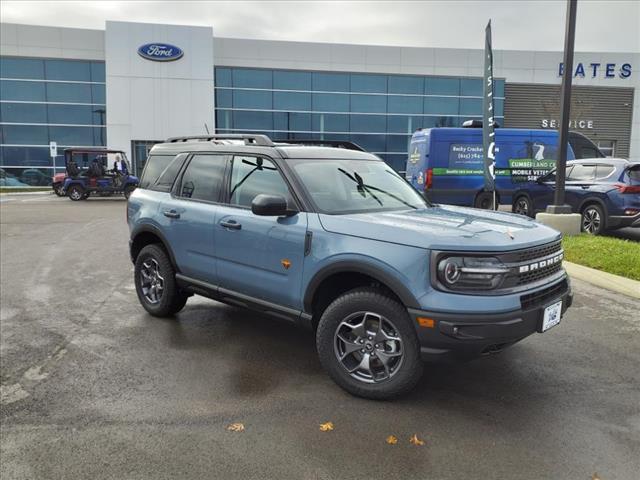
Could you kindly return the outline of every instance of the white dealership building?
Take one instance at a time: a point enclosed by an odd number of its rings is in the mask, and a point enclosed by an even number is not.
[[[61,157],[50,158],[49,142],[55,142],[59,150],[67,146],[108,146],[126,151],[139,173],[150,145],[169,137],[219,132],[262,131],[276,138],[349,139],[376,153],[397,169],[403,169],[409,136],[417,128],[459,125],[468,118],[481,118],[482,49],[421,48],[236,39],[215,37],[215,27],[182,26],[106,21],[104,31],[1,23],[0,164],[4,178],[31,185],[46,180],[53,169],[62,167]],[[640,160],[640,52],[612,53],[576,52],[571,127],[587,136],[607,154]],[[494,74],[497,79],[496,108],[499,124],[510,127],[555,128],[559,118],[559,86],[561,79],[562,52],[494,50]]]

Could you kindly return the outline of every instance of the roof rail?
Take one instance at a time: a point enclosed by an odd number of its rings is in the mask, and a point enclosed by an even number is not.
[[[347,150],[365,151],[364,149],[355,143],[350,141],[336,140],[326,140],[286,139],[288,140],[277,141],[278,145],[294,144],[295,145],[323,146],[338,148],[349,149]]]
[[[185,136],[168,138],[164,143],[171,143],[186,142],[192,140],[206,141],[223,140],[244,140],[245,145],[268,146],[272,147],[274,144],[268,136],[261,134],[213,134],[209,135]]]

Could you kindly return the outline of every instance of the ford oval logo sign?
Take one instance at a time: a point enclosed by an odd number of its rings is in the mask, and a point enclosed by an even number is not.
[[[175,61],[182,57],[184,54],[183,50],[176,46],[164,43],[150,43],[140,46],[138,49],[138,54],[144,58],[154,61]]]

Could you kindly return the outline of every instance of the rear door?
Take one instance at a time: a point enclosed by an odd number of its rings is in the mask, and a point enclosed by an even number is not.
[[[218,279],[218,285],[231,291],[287,307],[301,308],[300,293],[303,268],[305,238],[307,227],[307,214],[303,212],[287,217],[258,216],[251,213],[251,203],[258,194],[280,195],[286,198],[290,207],[297,208],[285,179],[274,162],[264,157],[235,155],[230,163],[225,205],[219,205],[216,219],[215,234]]]
[[[215,284],[217,280],[214,241],[214,229],[228,156],[223,154],[197,153],[189,158],[181,176],[174,187],[173,192],[160,206],[158,217],[163,224],[163,230],[172,248],[180,272],[192,278]]]

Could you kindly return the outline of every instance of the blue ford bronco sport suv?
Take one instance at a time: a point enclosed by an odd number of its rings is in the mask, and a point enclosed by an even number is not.
[[[520,215],[431,204],[383,161],[348,142],[299,142],[275,143],[264,135],[212,135],[204,137],[174,138],[153,146],[139,185],[129,198],[127,212],[130,231],[130,254],[135,266],[134,281],[140,303],[151,315],[163,317],[178,313],[193,293],[273,315],[314,329],[320,362],[336,383],[352,394],[369,398],[390,398],[411,390],[422,375],[422,360],[469,358],[495,353],[533,333],[545,331],[557,324],[573,300],[569,280],[562,266],[561,234]]]

